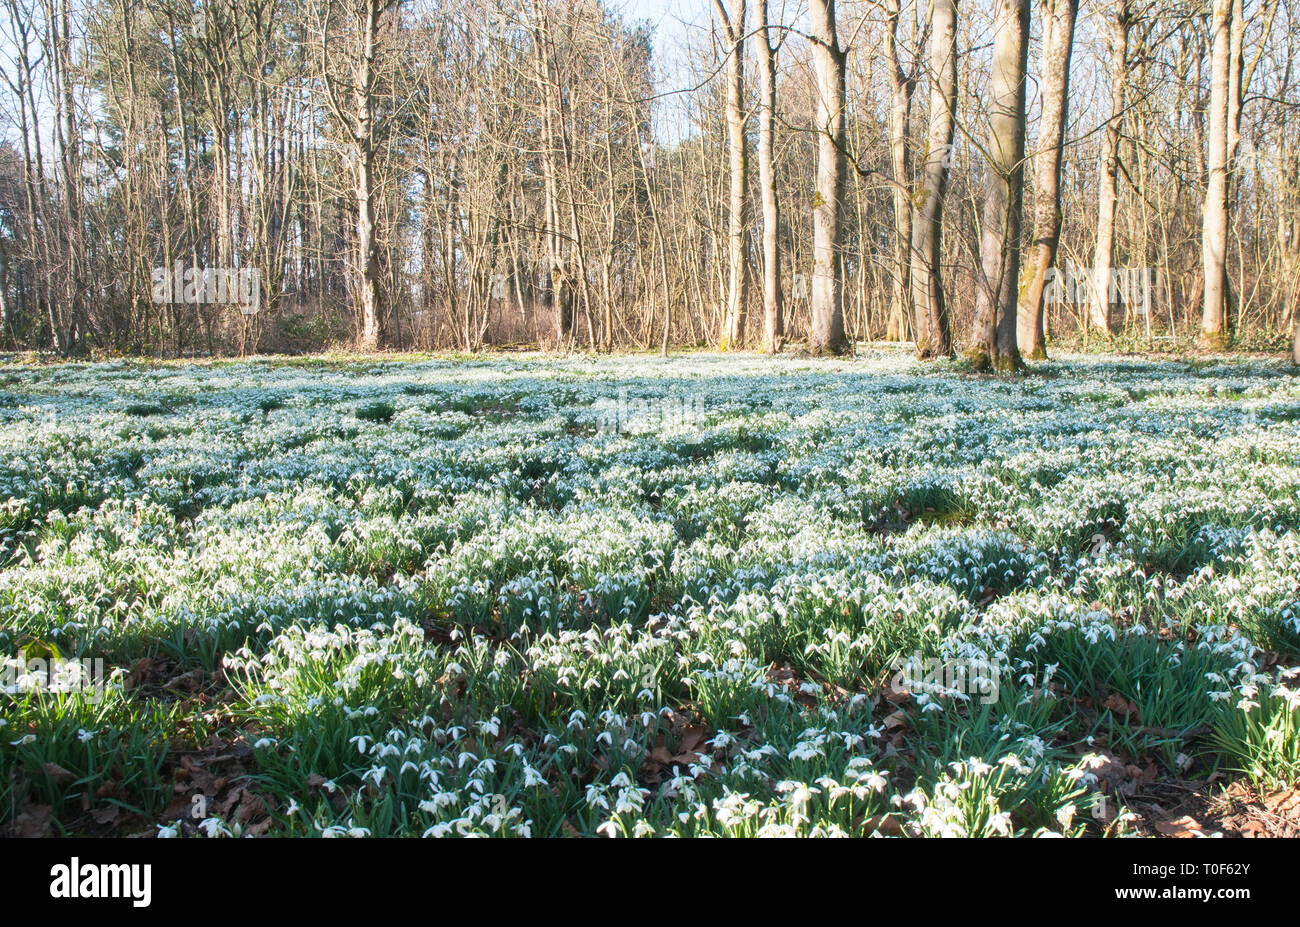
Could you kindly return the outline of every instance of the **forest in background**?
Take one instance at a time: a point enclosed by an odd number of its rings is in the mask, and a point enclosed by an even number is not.
[[[1152,347],[1170,341],[1300,351],[1300,122],[1296,118],[1293,0],[1160,0],[1000,2],[992,10],[967,2],[713,0],[709,25],[689,32],[670,75],[653,25],[600,0],[496,0],[477,9],[429,0],[0,0],[0,349],[52,351],[64,356],[181,356],[310,351],[333,346],[473,351],[519,345],[603,351],[693,347],[778,350],[784,341],[835,354],[866,338],[913,341],[923,356],[967,351],[980,365],[1013,367],[1055,339]],[[188,281],[253,269],[254,304]]]

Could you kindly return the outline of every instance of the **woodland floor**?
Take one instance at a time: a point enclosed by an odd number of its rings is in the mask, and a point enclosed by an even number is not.
[[[241,362],[0,366],[0,652],[10,658],[0,698],[0,830],[20,834],[260,835],[1127,834],[1300,835],[1300,376],[1280,361],[1059,356],[1019,379],[979,378],[948,362],[923,367],[898,353],[869,349],[850,361],[739,357],[260,359]],[[52,685],[34,666],[93,660],[92,685]]]

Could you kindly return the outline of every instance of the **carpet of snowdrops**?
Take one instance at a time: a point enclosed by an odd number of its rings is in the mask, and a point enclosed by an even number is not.
[[[1164,782],[1247,781],[1265,789],[1296,782],[1300,762],[1300,420],[1300,377],[1273,360],[1191,362],[1067,356],[1018,381],[972,377],[950,363],[923,367],[901,353],[869,350],[846,362],[706,356],[672,357],[311,360],[0,367],[0,651],[19,665],[35,651],[104,663],[102,686],[61,692],[8,674],[0,700],[0,828],[39,819],[51,832],[180,835],[1081,835],[1137,832],[1136,797]],[[938,663],[986,675],[905,674],[899,668]]]

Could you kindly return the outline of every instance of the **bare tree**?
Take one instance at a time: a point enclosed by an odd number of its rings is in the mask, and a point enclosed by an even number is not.
[[[555,36],[551,27],[550,8],[537,0],[529,0],[534,73],[541,116],[541,160],[543,188],[542,226],[546,250],[545,266],[547,281],[546,295],[554,313],[555,335],[558,346],[567,347],[571,342],[575,325],[573,291],[568,270],[569,243],[561,222],[559,197],[562,157],[567,148],[560,138],[564,130],[561,103],[563,96],[556,74]]]
[[[989,122],[988,171],[982,214],[981,255],[981,275],[977,288],[970,360],[977,370],[1014,371],[1024,366],[1017,347],[1017,310],[1026,117],[1026,71],[1030,21],[1030,0],[997,0],[994,16],[995,33]]]
[[[1042,14],[1041,119],[1032,146],[1035,214],[1029,265],[1015,281],[1019,180],[1006,148],[996,53],[1006,40],[979,11],[963,24],[959,58],[952,0],[856,0],[852,9],[819,2],[810,36],[789,28],[768,0],[747,25],[733,0],[700,8],[718,27],[687,34],[688,80],[680,83],[655,67],[653,27],[624,18],[609,0],[501,0],[468,12],[428,0],[324,0],[306,5],[279,0],[0,0],[0,159],[11,177],[0,212],[0,339],[18,349],[179,354],[314,349],[352,336],[358,345],[476,350],[520,342],[587,350],[740,344],[761,334],[766,351],[796,338],[819,350],[848,350],[855,333],[911,332],[923,357],[952,352],[952,330],[993,330],[996,367],[1012,363],[998,341],[1017,289],[1016,342],[1021,355],[1040,355],[1047,337],[1088,339],[1097,309],[1080,291],[1079,258],[1160,268],[1142,288],[1100,286],[1114,328],[1141,320],[1146,338],[1193,339],[1205,320],[1205,232],[1211,230],[1209,289],[1218,293],[1217,332],[1290,343],[1300,283],[1295,112],[1295,0],[1230,0],[1218,99],[1210,104],[1215,53],[1207,0],[1125,0],[1119,8],[1073,0],[1032,0]],[[162,267],[200,274],[207,265],[260,269],[262,311],[255,317],[150,281]],[[733,150],[758,141],[756,179],[731,170]],[[1068,275],[1059,308],[1045,309],[1054,267]],[[1097,62],[1097,98],[1069,90]],[[928,96],[928,126],[913,124],[914,87]],[[1111,46],[1126,9],[1133,24],[1125,54]],[[956,130],[974,173],[952,169]],[[743,83],[744,54],[756,62],[751,86]],[[955,118],[959,87],[971,119]]]
[[[1064,138],[1068,115],[1070,65],[1079,0],[1040,0],[1043,40],[1039,83],[1043,101],[1034,162],[1034,255],[1031,282],[1018,311],[1018,347],[1023,357],[1045,359],[1045,292],[1056,261],[1063,218],[1060,199],[1060,182]]]
[[[890,91],[889,131],[890,135],[890,158],[893,181],[895,263],[893,293],[886,332],[887,340],[904,340],[910,311],[910,250],[913,219],[913,205],[911,193],[911,148],[909,136],[912,97],[916,88],[917,70],[914,64],[910,72],[905,68],[900,43],[901,0],[885,0],[886,37]],[[915,0],[912,9],[916,11]]]
[[[1203,215],[1202,240],[1202,260],[1204,277],[1201,337],[1206,346],[1217,349],[1224,346],[1227,307],[1228,183],[1228,145],[1229,101],[1234,0],[1214,0],[1211,30],[1211,68],[1207,139],[1208,151],[1206,161],[1207,183]]]
[[[841,300],[843,283],[841,208],[845,183],[845,52],[839,43],[834,0],[811,0],[810,7],[812,53],[816,76],[816,92],[814,122],[817,138],[816,177],[813,207],[814,240],[809,351],[815,354],[843,354],[851,348],[845,333]]]
[[[951,325],[945,297],[941,258],[944,205],[954,150],[953,144],[957,99],[957,0],[932,0],[929,30],[930,95],[928,148],[916,197],[916,216],[912,231],[910,280],[917,354],[923,358],[950,355],[953,351]]]
[[[1106,334],[1112,333],[1116,323],[1116,302],[1118,289],[1112,282],[1115,248],[1116,212],[1119,198],[1117,187],[1120,169],[1122,123],[1124,118],[1128,72],[1129,34],[1132,22],[1129,0],[1116,0],[1107,13],[1108,41],[1110,52],[1110,105],[1109,116],[1102,138],[1098,192],[1098,212],[1090,306],[1092,324]]]
[[[318,37],[322,80],[330,109],[347,136],[355,202],[356,266],[350,282],[360,320],[359,346],[364,350],[376,350],[384,339],[386,320],[380,292],[380,251],[376,221],[378,202],[376,160],[379,153],[376,110],[380,74],[376,66],[381,18],[403,0],[327,0]],[[339,69],[332,65],[329,48],[333,43],[332,17],[341,14],[347,59]]]
[[[722,349],[742,347],[744,342],[748,288],[748,267],[745,254],[745,234],[748,220],[746,115],[744,103],[744,41],[746,25],[746,0],[731,0],[732,6],[729,13],[723,0],[714,0],[714,6],[728,46],[726,69],[726,91],[725,106],[728,142],[728,174],[729,182],[727,252],[728,282],[723,330],[719,345]]]
[[[759,89],[758,110],[759,121],[758,154],[759,174],[762,208],[762,240],[764,319],[763,350],[768,353],[779,353],[784,339],[783,298],[779,246],[780,222],[774,163],[774,117],[776,106],[776,57],[780,42],[773,43],[769,28],[768,13],[768,0],[755,0],[756,26],[754,34],[754,44],[758,68]]]

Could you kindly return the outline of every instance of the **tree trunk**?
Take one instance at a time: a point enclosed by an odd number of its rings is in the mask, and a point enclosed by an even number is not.
[[[557,91],[550,50],[552,38],[544,9],[538,0],[533,0],[530,6],[534,64],[533,72],[541,113],[541,163],[543,179],[542,233],[545,243],[545,263],[546,287],[544,299],[554,314],[554,329],[557,347],[563,349],[568,348],[574,338],[574,323],[573,290],[567,279],[566,252],[561,225],[558,199],[559,179],[557,123],[560,118],[556,101]]]
[[[1127,0],[1117,0],[1108,21],[1111,64],[1110,116],[1102,140],[1099,176],[1097,233],[1090,304],[1090,323],[1108,335],[1114,331],[1117,317],[1117,288],[1112,281],[1115,252],[1115,231],[1118,196],[1117,188],[1119,171],[1121,124],[1123,118],[1128,77],[1128,38],[1131,21]]]
[[[890,0],[886,10],[891,100],[889,125],[895,231],[895,265],[893,285],[893,304],[890,309],[886,333],[886,340],[899,341],[906,339],[906,318],[910,316],[910,251],[913,210],[910,183],[911,165],[909,131],[912,95],[915,89],[915,69],[909,75],[902,66],[898,45],[898,32],[901,0]]]
[[[776,54],[768,29],[768,0],[756,0],[757,29],[754,38],[759,75],[759,123],[758,156],[762,211],[762,234],[764,321],[763,350],[770,354],[779,353],[784,339],[783,299],[779,247],[779,213],[774,166],[774,116],[776,100]]]
[[[1035,209],[1034,242],[1036,247],[1030,286],[1018,312],[1018,346],[1023,356],[1035,359],[1045,359],[1045,293],[1058,251],[1062,221],[1059,191],[1065,127],[1068,119],[1069,72],[1079,0],[1042,0],[1043,51],[1040,77],[1043,106],[1035,162]]]
[[[1226,256],[1228,236],[1227,176],[1229,96],[1233,0],[1215,0],[1213,10],[1211,60],[1211,89],[1208,119],[1207,186],[1203,213],[1202,258],[1204,277],[1201,341],[1205,347],[1216,350],[1225,346],[1226,296]]]
[[[1030,0],[997,0],[994,24],[996,34],[991,82],[988,179],[982,213],[981,274],[977,289],[970,358],[976,370],[1018,371],[1023,365],[1017,346],[1016,330],[1025,142],[1026,71],[1030,18]]]
[[[838,41],[834,0],[810,0],[811,35],[816,81],[815,126],[817,134],[816,178],[813,211],[814,240],[809,351],[815,354],[844,354],[851,348],[845,335],[841,300],[842,288],[841,232],[840,211],[844,185],[845,107],[845,53]]]
[[[724,350],[743,347],[748,282],[745,255],[745,234],[747,223],[747,160],[746,123],[743,94],[744,84],[744,41],[746,17],[746,0],[732,0],[732,10],[729,15],[721,0],[714,0],[723,30],[730,47],[726,68],[726,118],[728,135],[729,183],[728,229],[727,236],[728,282],[724,327],[719,347]]]
[[[922,358],[944,356],[952,354],[951,326],[942,281],[941,256],[943,211],[953,153],[953,140],[957,95],[956,0],[933,0],[930,27],[930,58],[931,80],[928,150],[922,172],[912,233],[910,281],[917,353]]]
[[[367,0],[362,10],[362,32],[353,85],[355,156],[356,160],[355,191],[357,210],[358,299],[362,325],[360,344],[361,350],[376,351],[383,339],[384,325],[379,289],[379,255],[376,231],[376,192],[374,188],[375,145],[374,118],[374,65],[377,48],[379,19],[390,0]]]

